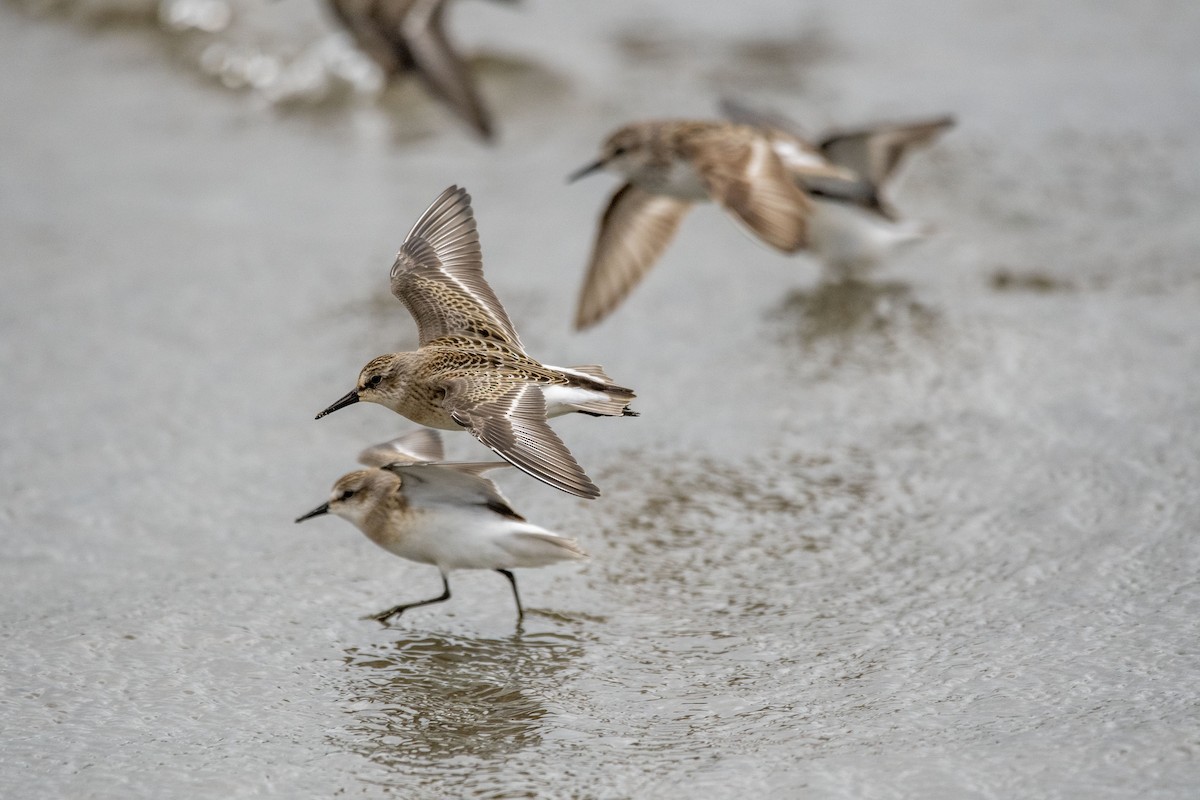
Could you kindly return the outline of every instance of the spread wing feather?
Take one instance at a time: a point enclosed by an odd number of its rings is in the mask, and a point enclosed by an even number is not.
[[[476,399],[474,389],[480,389],[461,379],[450,383],[443,404],[454,420],[467,429],[482,443],[522,471],[562,491],[589,499],[599,496],[599,490],[590,480],[564,444],[547,423],[545,401],[540,388],[533,384],[516,385],[497,396],[489,391],[479,392],[481,398],[490,395],[496,399]]]
[[[575,323],[576,329],[584,329],[597,323],[617,307],[659,258],[676,233],[680,223],[692,204],[685,200],[650,193],[627,183],[614,194],[601,220],[591,259],[579,300]]]
[[[438,461],[444,459],[444,451],[440,435],[432,429],[422,428],[410,432],[389,441],[374,445],[360,452],[357,459],[362,464],[369,467],[380,467],[397,462],[415,462]]]
[[[415,507],[476,505],[483,505],[504,516],[516,519],[523,519],[511,507],[508,501],[491,480],[481,476],[480,472],[508,464],[494,464],[441,462],[437,463],[403,464],[388,465],[385,469],[399,476],[406,500]]]
[[[820,143],[820,149],[830,161],[853,170],[877,187],[882,187],[897,171],[907,154],[915,148],[928,144],[954,125],[954,119],[948,116],[916,122],[895,124],[882,124],[827,135]]]
[[[686,144],[692,162],[711,197],[766,242],[780,251],[791,253],[800,250],[807,242],[807,222],[812,210],[812,203],[795,184],[791,176],[773,150],[767,137],[750,127],[734,126],[703,131],[689,138]]]
[[[391,291],[413,315],[418,327],[420,346],[442,336],[459,335],[502,342],[523,353],[523,346],[504,309],[483,276],[481,251],[469,194],[463,189],[452,185],[442,193],[417,221],[401,248],[391,270]]]

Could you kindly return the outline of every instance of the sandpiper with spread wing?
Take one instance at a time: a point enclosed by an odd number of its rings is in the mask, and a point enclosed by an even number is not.
[[[420,430],[362,451],[358,460],[369,468],[342,475],[335,483],[328,501],[298,518],[297,523],[329,512],[348,520],[380,547],[403,558],[437,567],[442,577],[443,593],[433,598],[400,604],[371,616],[384,623],[409,609],[442,602],[451,598],[447,573],[460,569],[486,569],[501,573],[510,583],[520,620],[524,613],[513,569],[588,558],[576,542],[530,523],[516,512],[492,481],[482,475],[489,470],[509,466],[506,462],[459,463],[442,461],[441,439],[435,431]]]
[[[424,426],[447,430],[466,430],[517,468],[560,490],[585,498],[598,497],[599,491],[546,421],[548,417],[572,412],[596,416],[637,416],[629,407],[635,392],[613,383],[598,365],[567,368],[546,365],[528,356],[505,310],[483,276],[481,251],[469,194],[454,185],[443,192],[417,221],[398,253],[391,270],[391,291],[410,310],[418,326],[419,350],[381,355],[363,366],[355,388],[317,415],[317,419],[359,401],[378,403]]]
[[[944,118],[914,125],[858,131],[832,137],[817,148],[767,122],[767,117],[727,103],[735,118],[731,121],[651,121],[630,124],[609,135],[597,160],[570,176],[570,181],[602,169],[614,171],[627,180],[610,200],[600,222],[579,301],[575,324],[578,329],[590,327],[606,317],[621,303],[664,252],[693,203],[713,199],[762,240],[785,254],[808,249],[836,268],[871,259],[891,238],[910,239],[917,235],[911,228],[892,223],[862,233],[839,215],[842,206],[855,203],[885,218],[890,212],[879,191],[907,148],[929,141],[952,123]]]
[[[570,176],[571,181],[604,169],[621,174],[627,180],[612,197],[601,219],[576,316],[576,328],[587,328],[607,316],[628,294],[666,249],[687,212],[698,202],[714,200],[762,241],[784,253],[795,253],[807,244],[812,204],[774,150],[768,137],[757,128],[730,122],[670,120],[633,123],[609,135],[597,160]],[[843,170],[820,162],[803,170],[815,176],[846,177]]]

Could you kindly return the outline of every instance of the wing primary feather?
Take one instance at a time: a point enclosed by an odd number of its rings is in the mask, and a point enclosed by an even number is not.
[[[689,201],[647,192],[631,184],[625,184],[612,197],[601,219],[587,272],[578,302],[575,327],[581,330],[596,324],[611,313],[637,285],[666,249],[691,205]]]
[[[508,315],[483,276],[481,251],[470,196],[464,189],[452,185],[444,191],[417,220],[397,255],[390,273],[392,292],[408,309],[417,322],[421,346],[437,338],[456,335],[499,341],[523,353],[524,349]]]
[[[530,384],[513,387],[494,400],[482,403],[465,403],[469,387],[460,382],[448,392],[444,402],[455,421],[464,426],[484,444],[519,469],[560,490],[589,499],[599,496],[599,490],[587,476],[561,440],[545,420],[545,402],[539,387]]]

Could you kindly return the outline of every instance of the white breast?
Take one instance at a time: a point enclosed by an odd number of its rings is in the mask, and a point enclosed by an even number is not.
[[[857,277],[877,266],[888,254],[901,245],[919,240],[927,234],[925,226],[911,221],[893,222],[879,215],[848,203],[823,200],[816,198],[809,229],[810,241],[809,250],[833,271],[835,277],[842,278]]]
[[[575,557],[571,550],[555,546],[552,542],[530,539],[529,534],[545,537],[562,538],[535,525],[503,517],[485,508],[442,506],[421,511],[410,518],[402,536],[381,545],[392,553],[412,561],[434,565],[445,571],[460,569],[504,569],[541,566]]]
[[[698,174],[689,161],[673,158],[665,169],[657,169],[650,173],[641,175],[637,181],[640,187],[652,192],[692,201],[703,201],[709,199],[708,193]]]

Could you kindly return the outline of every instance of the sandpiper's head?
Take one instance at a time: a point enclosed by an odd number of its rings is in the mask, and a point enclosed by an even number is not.
[[[598,159],[569,176],[568,181],[573,181],[598,171],[606,169],[628,177],[637,173],[645,167],[653,158],[652,150],[648,145],[657,130],[657,126],[644,123],[635,123],[621,128],[611,134],[602,146]]]
[[[329,500],[296,520],[298,522],[329,513],[339,516],[362,528],[370,514],[380,508],[380,503],[395,491],[400,486],[400,479],[391,473],[380,469],[368,469],[348,473],[337,480],[332,488]]]
[[[401,357],[405,354],[394,353],[377,357],[366,364],[360,373],[356,387],[317,415],[318,419],[344,407],[359,402],[372,402],[391,407],[400,398],[406,385],[406,361]]]

